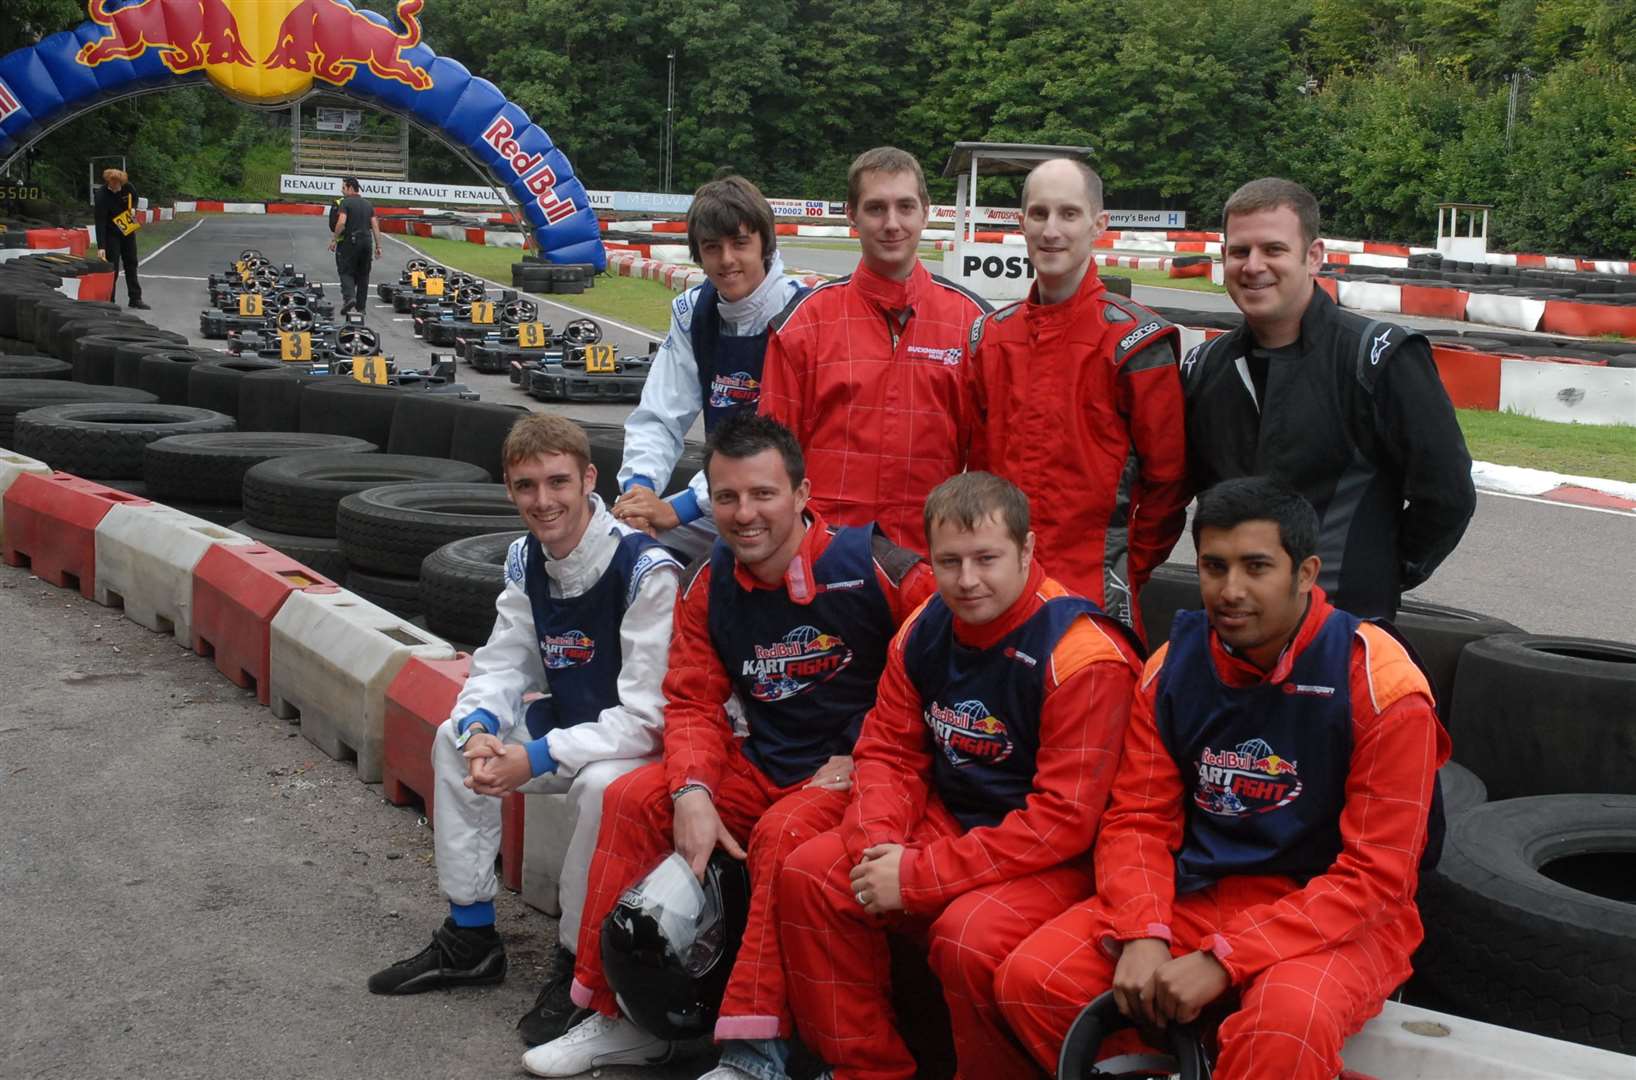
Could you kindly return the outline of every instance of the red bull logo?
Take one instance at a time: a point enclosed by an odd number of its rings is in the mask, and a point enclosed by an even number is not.
[[[843,639],[810,626],[802,626],[788,632],[782,640],[769,645],[754,645],[752,657],[742,660],[741,676],[751,679],[751,694],[761,701],[778,701],[792,697],[832,678],[850,664],[853,654]]]
[[[1194,795],[1195,805],[1216,816],[1237,817],[1273,811],[1288,805],[1301,795],[1303,788],[1296,762],[1279,756],[1265,740],[1255,739],[1242,743],[1230,750],[1218,751],[1205,747],[1197,763],[1198,783]]]
[[[759,380],[744,371],[732,374],[719,373],[712,379],[709,405],[713,408],[728,408],[755,404],[759,397]]]
[[[343,87],[364,67],[377,77],[397,81],[420,91],[432,87],[430,74],[401,55],[422,41],[418,15],[425,0],[400,0],[396,8],[402,31],[396,31],[338,0],[139,0],[116,7],[116,0],[88,0],[91,21],[108,30],[105,36],[83,46],[75,58],[86,67],[114,60],[134,60],[156,49],[164,65],[177,74],[203,70],[217,86],[240,98],[259,102],[288,101],[309,91],[315,79]]]
[[[934,700],[924,709],[923,718],[931,730],[934,740],[950,764],[957,768],[975,764],[997,764],[1008,759],[1016,747],[1005,722],[994,715],[981,700],[967,700],[950,707]]]
[[[595,657],[595,641],[581,631],[574,630],[559,634],[542,636],[541,641],[542,659],[547,670],[556,670],[589,664]]]

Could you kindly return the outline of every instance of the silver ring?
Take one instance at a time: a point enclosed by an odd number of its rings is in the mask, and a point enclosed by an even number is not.
[[[860,906],[866,906],[867,904],[864,892],[860,891],[855,893],[855,899]]]

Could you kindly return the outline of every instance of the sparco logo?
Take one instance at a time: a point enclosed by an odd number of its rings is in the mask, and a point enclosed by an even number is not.
[[[1144,324],[1121,339],[1118,344],[1119,350],[1128,350],[1137,343],[1145,339],[1161,329],[1161,324],[1157,321]]]

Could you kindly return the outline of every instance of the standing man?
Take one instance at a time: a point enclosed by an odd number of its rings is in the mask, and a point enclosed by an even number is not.
[[[503,445],[506,490],[530,532],[510,546],[493,634],[472,656],[470,673],[452,712],[434,738],[434,838],[440,883],[451,913],[425,950],[372,976],[368,988],[378,994],[407,994],[448,987],[499,982],[506,971],[504,946],[494,927],[495,863],[501,832],[500,797],[512,792],[565,793],[577,813],[559,877],[559,949],[545,989],[517,1026],[530,1046],[561,1035],[575,1009],[568,997],[590,862],[598,831],[604,791],[611,781],[655,758],[660,746],[669,639],[680,564],[654,540],[613,520],[594,493],[596,475],[586,434],[561,416],[528,412],[515,423]]]
[[[1390,631],[1332,607],[1319,587],[1318,518],[1297,492],[1266,477],[1227,481],[1201,496],[1192,522],[1205,611],[1178,612],[1168,641],[1146,665],[1095,855],[1097,894],[1041,928],[1008,958],[998,975],[1000,1009],[1039,1064],[1054,1067],[1067,1030],[1084,1005],[1111,987],[1123,1014],[1150,1027],[1189,1022],[1233,988],[1240,1000],[1219,1028],[1218,1080],[1332,1080],[1341,1068],[1340,1050],[1406,978],[1423,930],[1413,898],[1430,827],[1440,829],[1435,772],[1450,754],[1424,675]]]
[[[1224,205],[1225,287],[1246,318],[1243,327],[1193,348],[1181,363],[1191,481],[1197,491],[1234,476],[1267,475],[1286,481],[1310,502],[1320,517],[1320,584],[1337,607],[1363,617],[1395,617],[1402,593],[1425,582],[1459,542],[1476,507],[1469,452],[1424,337],[1403,327],[1344,311],[1314,281],[1324,255],[1317,202],[1306,189],[1286,179],[1264,178],[1242,186]]]
[[[877,521],[890,540],[923,552],[926,544],[921,517],[925,498],[935,485],[964,468],[965,438],[961,430],[961,361],[972,320],[990,309],[980,297],[926,270],[918,259],[918,246],[929,213],[929,197],[921,168],[914,156],[894,147],[877,147],[858,156],[849,169],[847,215],[859,238],[862,255],[854,273],[815,288],[776,319],[768,346],[760,410],[794,430],[811,464],[813,504],[829,521],[852,526]]]
[[[887,927],[923,929],[949,1007],[960,1076],[1018,1080],[1035,1074],[1031,1059],[1006,1033],[994,1000],[994,973],[1018,942],[1091,892],[1090,852],[1115,771],[1140,663],[1124,628],[1050,578],[1035,555],[1027,498],[1016,486],[989,473],[969,472],[947,480],[932,492],[923,511],[938,591],[895,636],[878,694],[855,752],[856,797],[841,827],[802,846],[786,860],[778,884],[791,997],[802,1036],[840,1080],[910,1080],[916,1065],[893,1025],[888,996]]]
[[[611,1064],[652,1064],[668,1059],[674,1047],[624,1018],[601,965],[600,926],[623,893],[672,850],[682,855],[700,875],[716,846],[748,862],[751,896],[748,919],[714,1033],[723,1045],[720,1064],[705,1075],[711,1080],[783,1080],[791,1028],[775,894],[777,870],[791,849],[839,823],[849,798],[853,742],[872,703],[894,629],[934,590],[930,573],[917,556],[888,542],[869,526],[832,529],[809,508],[801,449],[788,429],[768,419],[743,411],[722,422],[710,438],[706,469],[721,537],[708,557],[691,567],[677,606],[670,669],[665,682],[664,761],[623,777],[607,790],[573,988],[574,1000],[596,1014],[557,1040],[526,1053],[523,1066],[534,1075],[563,1078]],[[724,706],[735,692],[743,703],[748,737],[737,738]]]
[[[374,259],[382,255],[380,228],[371,204],[362,197],[360,182],[354,177],[345,177],[342,182],[343,199],[336,215],[330,248],[335,254],[343,301],[339,314],[355,309],[360,315],[365,314],[371,265],[371,238]]]
[[[1105,290],[1093,260],[1093,243],[1107,227],[1101,178],[1084,161],[1057,159],[1040,163],[1024,181],[1022,229],[1036,277],[1028,298],[979,319],[972,327],[964,369],[971,398],[969,468],[990,470],[1021,486],[1032,504],[1041,557],[1062,584],[1097,603],[1106,613],[1140,629],[1137,594],[1155,567],[1164,562],[1182,530],[1188,498],[1182,391],[1176,369],[1178,331],[1150,310]]]
[[[718,535],[711,512],[707,481],[702,470],[683,491],[665,500],[659,497],[683,451],[685,435],[702,412],[707,435],[737,409],[756,409],[760,394],[769,323],[803,290],[795,278],[784,275],[771,207],[754,184],[738,175],[708,182],[695,192],[687,217],[689,249],[708,279],[672,300],[671,325],[643,389],[641,401],[625,422],[625,450],[618,480],[623,493],[612,509],[616,518],[656,535],[667,545],[693,559],[707,552]]]
[[[138,260],[136,234],[140,226],[137,216],[138,193],[129,185],[127,173],[119,169],[109,168],[103,171],[104,185],[96,191],[94,207],[98,257],[111,263],[116,285],[121,266],[125,269],[128,305],[132,309],[147,310],[151,307],[143,301],[138,274]]]

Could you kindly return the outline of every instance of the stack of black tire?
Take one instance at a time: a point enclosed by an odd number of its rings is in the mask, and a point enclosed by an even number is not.
[[[560,264],[548,262],[532,255],[525,255],[522,260],[511,265],[511,283],[513,287],[535,294],[578,294],[594,286],[597,274],[593,264]]]
[[[1395,623],[1428,674],[1453,745],[1453,759],[1440,771],[1446,823],[1441,860],[1421,877],[1419,904],[1426,935],[1407,994],[1409,1001],[1474,1019],[1627,1053],[1636,1053],[1636,644],[1528,634],[1500,619],[1408,598]],[[1149,642],[1155,647],[1166,639],[1176,611],[1201,607],[1196,570],[1172,562],[1158,569],[1139,597]]]

